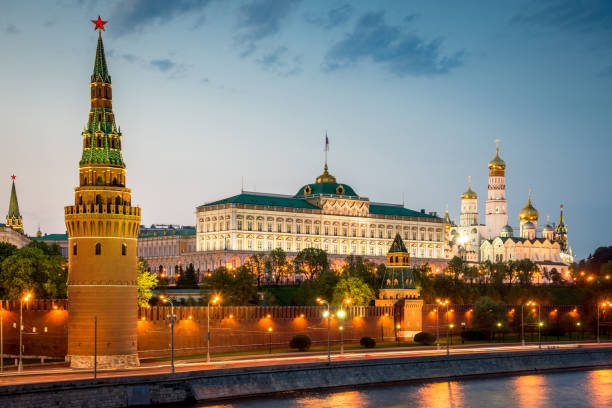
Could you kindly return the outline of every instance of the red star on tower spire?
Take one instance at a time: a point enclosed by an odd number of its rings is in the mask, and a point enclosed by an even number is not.
[[[13,174],[11,177],[12,180],[15,180],[16,176]]]
[[[107,21],[103,21],[99,15],[97,20],[91,20],[91,22],[95,24],[95,26],[94,30],[96,30],[100,29],[105,31],[104,25],[108,22]]]

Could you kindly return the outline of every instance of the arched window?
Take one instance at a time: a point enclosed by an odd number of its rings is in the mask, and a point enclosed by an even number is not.
[[[77,254],[77,244],[73,244],[73,255],[76,256]]]
[[[101,243],[96,243],[95,248],[95,255],[101,255]]]
[[[122,247],[121,252],[122,256],[125,256],[127,253],[127,245],[124,243],[122,243]]]
[[[96,205],[98,205],[102,203],[102,200],[101,195],[96,195]]]
[[[115,199],[115,205],[121,205],[121,197],[119,196],[118,195]]]

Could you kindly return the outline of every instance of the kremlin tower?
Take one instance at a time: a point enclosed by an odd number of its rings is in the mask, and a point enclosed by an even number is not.
[[[499,139],[496,139],[496,156],[488,163],[489,173],[488,196],[485,206],[485,222],[486,226],[485,239],[491,239],[500,235],[504,226],[508,225],[507,206],[507,202],[505,196],[505,172],[506,164],[499,156]]]
[[[83,368],[93,367],[94,345],[94,321],[97,320],[97,363],[99,368],[116,368],[136,366],[140,363],[137,356],[137,238],[140,222],[140,208],[131,206],[131,190],[126,187],[126,170],[122,155],[122,134],[117,128],[112,107],[112,84],[107,65],[100,31],[98,39],[93,72],[90,83],[91,101],[88,121],[82,133],[82,154],[79,164],[79,186],[75,188],[75,204],[65,207],[65,221],[69,238],[69,274],[68,281],[69,307],[68,330],[68,355],[72,367]],[[95,30],[103,30],[105,23],[98,16]]]
[[[22,218],[20,214],[15,185],[15,180],[16,176],[12,174],[12,185],[8,213],[6,217],[6,225],[16,231],[22,233],[24,232]]]

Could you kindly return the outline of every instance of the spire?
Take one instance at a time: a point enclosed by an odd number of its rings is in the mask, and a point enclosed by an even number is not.
[[[397,233],[393,242],[388,252],[389,253],[406,253],[408,252],[399,233]]]
[[[12,174],[12,184],[10,200],[9,205],[9,210],[6,219],[6,225],[19,232],[23,232],[22,218],[20,214],[17,196],[15,184],[15,180],[16,176]]]
[[[9,207],[7,218],[21,218],[18,202],[15,184],[15,180],[16,176],[14,175],[10,177],[12,177],[12,184],[10,200]]]
[[[111,83],[111,79],[108,70],[104,50],[103,42],[101,36],[101,31],[99,31],[99,36],[97,46],[95,59],[91,82],[99,82]]]
[[[565,227],[565,225],[563,211],[564,206],[562,205],[560,205],[560,216],[558,225],[564,227]]]

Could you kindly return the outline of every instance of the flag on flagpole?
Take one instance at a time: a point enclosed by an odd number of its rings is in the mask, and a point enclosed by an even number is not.
[[[329,140],[327,135],[326,133],[325,146],[325,150],[328,151],[329,151]]]

